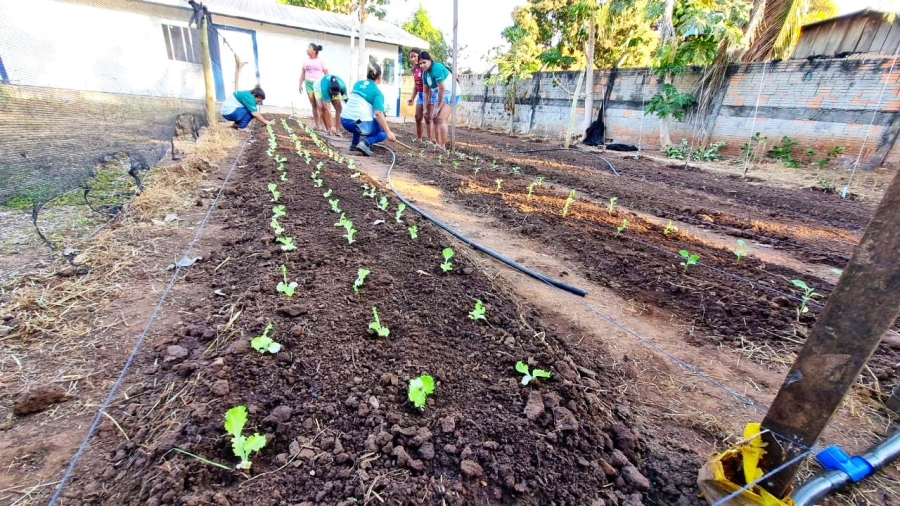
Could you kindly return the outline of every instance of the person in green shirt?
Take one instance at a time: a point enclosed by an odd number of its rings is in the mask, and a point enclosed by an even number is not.
[[[265,93],[258,84],[257,86],[250,90],[235,91],[224,100],[219,112],[226,120],[234,122],[232,127],[236,129],[243,129],[247,127],[254,117],[264,124],[269,124],[269,121],[258,111],[258,107],[265,99]]]
[[[422,51],[419,55],[419,64],[424,71],[422,75],[426,118],[430,117],[432,121],[431,133],[433,142],[446,149],[446,145],[448,138],[448,122],[453,103],[459,104],[461,97],[461,88],[457,82],[455,90],[455,97],[451,100],[450,94],[454,77],[449,69],[444,65],[438,62],[433,62],[431,55],[426,51]]]
[[[318,84],[322,94],[318,100],[319,115],[325,123],[326,131],[335,136],[341,136],[338,130],[339,120],[342,110],[342,101],[348,101],[346,85],[342,79],[335,75],[325,74]],[[333,106],[335,111],[333,125],[329,109],[329,103]]]
[[[350,150],[362,152],[365,156],[373,156],[371,146],[387,139],[396,142],[396,135],[391,131],[384,115],[385,107],[383,94],[377,85],[381,82],[382,70],[378,64],[370,63],[367,72],[367,79],[356,83],[340,115],[342,127],[352,134]],[[360,142],[361,136],[365,138]]]

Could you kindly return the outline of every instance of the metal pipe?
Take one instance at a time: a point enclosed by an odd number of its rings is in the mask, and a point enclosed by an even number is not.
[[[809,479],[791,494],[791,498],[796,506],[812,506],[830,493],[845,487],[853,482],[848,474],[840,470],[829,470]],[[860,456],[874,468],[870,476],[900,456],[900,432],[899,430],[879,444]]]

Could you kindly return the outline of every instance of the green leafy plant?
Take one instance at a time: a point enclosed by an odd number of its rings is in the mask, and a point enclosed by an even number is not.
[[[618,237],[619,234],[626,229],[629,223],[628,219],[623,219],[623,221],[621,225],[616,228],[616,232],[615,237]]]
[[[247,410],[245,406],[240,405],[232,408],[227,411],[225,417],[224,427],[226,431],[232,438],[232,449],[236,457],[240,458],[240,462],[235,468],[245,470],[250,469],[252,463],[249,459],[251,454],[260,450],[266,445],[266,437],[256,433],[251,436],[247,437],[242,434],[243,429],[247,421]]]
[[[373,198],[373,200],[376,195],[376,188],[371,186],[368,190],[363,193],[363,197]]]
[[[280,175],[280,180],[283,181],[287,181],[287,174],[284,172],[283,171]]]
[[[481,159],[480,160],[480,156],[475,156],[473,160],[476,166],[478,164]]]
[[[439,153],[438,160],[439,165],[442,165],[443,161],[443,155]]]
[[[618,197],[614,196],[609,199],[609,202],[607,208],[608,214],[612,214],[614,210],[617,199],[617,198]]]
[[[267,352],[271,354],[274,354],[281,350],[282,346],[273,339],[269,334],[273,328],[273,324],[269,323],[265,328],[262,335],[254,337],[251,341],[251,347],[260,353],[264,354]]]
[[[358,268],[358,276],[353,284],[353,288],[354,292],[358,292],[361,286],[362,288],[365,278],[372,272],[364,268]]]
[[[501,190],[501,186],[503,182],[503,179],[498,179],[500,178],[496,179],[495,180],[496,190],[499,192]]]
[[[768,137],[761,134],[761,132],[756,132],[750,137],[749,141],[742,146],[741,150],[742,156],[749,159],[757,157],[757,153],[768,138]]]
[[[477,166],[473,168],[473,172],[474,172],[476,178],[481,169]]]
[[[411,239],[415,240],[418,236],[418,230],[416,225],[412,225],[408,227],[408,231],[410,235]]]
[[[388,197],[384,195],[380,195],[378,203],[377,206],[380,210],[385,211],[387,210],[389,203]]]
[[[514,166],[510,169],[513,174],[518,175],[519,175],[521,171],[521,167],[517,166]]]
[[[737,259],[739,261],[747,255],[746,242],[742,239],[737,239],[737,248],[733,252]]]
[[[341,211],[339,207],[338,207],[340,200],[338,199],[330,199],[328,201],[331,207],[331,210],[336,213],[340,213]]]
[[[282,217],[286,215],[286,209],[284,205],[275,205],[277,206],[273,206],[272,210],[275,218],[279,218]]]
[[[491,167],[492,169],[496,169],[497,167],[497,163],[496,159],[492,159]]]
[[[679,264],[684,267],[684,271],[686,272],[687,268],[692,265],[696,265],[700,257],[699,254],[693,254],[686,250],[680,250],[678,254],[685,260]]]
[[[798,279],[794,279],[790,282],[804,292],[801,296],[801,303],[798,309],[798,319],[801,314],[808,312],[808,303],[815,297],[821,296],[821,294],[815,292],[813,287],[808,286],[804,281]]]
[[[427,401],[427,397],[434,392],[434,379],[429,375],[420,375],[419,377],[411,379],[408,386],[408,398],[416,408],[423,409]]]
[[[284,231],[283,227],[281,227],[277,219],[278,218],[273,217],[270,221],[270,226],[273,230],[276,235],[280,236]]]
[[[323,186],[323,180],[320,178],[314,180],[314,186],[318,188]]]
[[[551,372],[536,368],[529,371],[529,366],[525,363],[521,361],[518,361],[515,367],[517,371],[523,375],[521,382],[522,385],[528,385],[533,380],[537,378],[551,378]]]
[[[648,102],[645,108],[645,112],[655,114],[661,118],[673,117],[679,121],[683,121],[686,110],[695,103],[695,99],[691,94],[678,91],[676,87],[671,84],[665,83],[662,87],[661,91],[652,97]]]
[[[395,214],[395,222],[397,223],[401,223],[401,219],[402,215],[406,208],[406,204],[401,202],[398,206],[397,210]]]
[[[834,159],[840,156],[846,150],[846,146],[833,146],[827,150],[826,154],[829,159]]]
[[[690,148],[687,139],[682,139],[681,144],[677,145],[672,145],[668,146],[663,149],[663,153],[669,158],[673,158],[681,160],[688,159],[690,158]]]
[[[692,158],[695,160],[704,161],[712,161],[723,157],[722,156],[719,150],[727,144],[723,141],[719,141],[708,145],[706,149],[701,148],[692,154]]]
[[[347,240],[349,244],[353,244],[354,240],[353,238],[357,231],[353,226],[353,222],[347,219],[343,225],[344,229],[345,227],[345,232],[344,236]]]
[[[350,221],[343,212],[341,215],[338,221],[334,225],[334,227],[339,228],[344,227],[346,223]]]
[[[327,191],[323,193],[323,197],[327,199],[330,198],[333,192],[333,190],[332,189],[328,189]]]
[[[476,300],[474,309],[468,314],[469,318],[473,320],[486,320],[485,314],[486,310],[484,305],[482,301],[480,299]]]
[[[576,192],[575,190],[571,190],[568,195],[565,201],[564,205],[562,209],[562,217],[566,217],[569,211],[570,205],[575,202],[575,198]]]
[[[347,163],[347,167],[351,170],[355,170],[356,166],[355,165],[355,160],[351,159],[348,159]]]
[[[354,172],[350,177],[352,179],[356,179],[360,177],[362,173],[358,172]],[[353,160],[349,160],[352,162],[353,162]]]
[[[529,183],[526,188],[527,190],[527,198],[530,200],[532,196],[535,185],[538,183],[534,182]]]
[[[442,249],[442,255],[444,259],[444,262],[440,264],[440,266],[443,272],[446,273],[452,270],[452,264],[449,260],[454,256],[454,252],[450,247]]]
[[[325,163],[321,161],[317,163],[316,166],[315,165],[317,171],[319,171],[323,168],[324,164]]]
[[[780,143],[774,146],[768,151],[768,155],[783,162],[784,165],[789,168],[794,168],[799,167],[800,162],[793,158],[792,153],[797,144],[797,141],[787,136],[783,136]]]
[[[543,176],[539,176],[537,179],[537,186],[542,186],[544,181],[545,181],[545,177]]]
[[[670,219],[663,231],[664,235],[668,235],[671,233],[677,233],[679,229],[678,229],[677,225],[676,227]]]
[[[388,327],[382,326],[376,307],[373,306],[372,309],[373,317],[373,321],[369,323],[368,328],[376,332],[379,337],[388,337],[390,332]]]
[[[294,243],[292,237],[276,237],[276,241],[282,244],[281,249],[284,251],[292,251],[297,249]]]
[[[288,298],[293,296],[298,285],[296,281],[288,282],[287,275],[287,269],[285,265],[281,265],[280,269],[283,276],[283,281],[279,282],[276,288],[279,293],[284,293]]]
[[[277,189],[277,184],[273,183],[269,183],[268,186],[268,190],[271,192],[272,196],[272,200],[273,202],[277,202],[280,196],[280,192]]]
[[[453,162],[452,160],[452,165],[455,171],[459,166],[459,162],[455,160]]]

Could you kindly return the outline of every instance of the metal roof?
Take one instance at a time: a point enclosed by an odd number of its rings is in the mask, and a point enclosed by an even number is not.
[[[275,0],[202,0],[211,14],[307,30],[350,37],[353,30],[354,20],[352,16],[313,9],[286,5],[279,3]],[[422,39],[413,35],[390,23],[371,17],[366,22],[366,36],[367,40],[412,47],[428,47],[428,43]],[[190,9],[187,0],[138,0],[147,3]]]
[[[879,11],[868,8],[859,10],[841,15],[817,21],[802,25],[801,29],[805,29],[825,24],[833,23],[844,19],[871,14],[881,15],[883,16],[888,14],[887,12]]]

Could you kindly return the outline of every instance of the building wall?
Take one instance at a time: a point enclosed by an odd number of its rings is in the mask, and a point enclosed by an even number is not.
[[[882,163],[896,164],[900,146],[895,142],[900,124],[900,64],[890,73],[892,59],[867,60],[829,59],[812,61],[798,60],[733,66],[725,87],[706,122],[712,141],[726,141],[724,152],[736,154],[755,131],[767,136],[770,143],[786,136],[796,139],[801,148],[813,147],[819,153],[833,146],[846,146],[844,161],[854,161],[862,148],[863,167],[870,167]],[[464,98],[461,109],[463,121],[475,127],[499,128],[561,138],[567,124],[577,73],[537,73],[533,78],[517,84],[517,102],[514,117],[505,109],[506,86],[485,83],[484,75],[461,76]],[[606,117],[607,139],[639,145],[644,149],[659,148],[659,119],[643,113],[645,105],[661,87],[659,80],[646,69],[626,69],[619,71],[614,83]],[[694,132],[701,119],[689,113],[684,122],[670,121],[671,138],[676,143],[685,138],[690,143],[698,142]],[[691,90],[699,77],[695,72],[677,77],[674,84],[681,90]],[[610,71],[597,71],[595,97],[602,97],[610,75]],[[577,131],[582,132],[583,104],[579,101]],[[599,98],[595,98],[595,106],[599,108]]]

